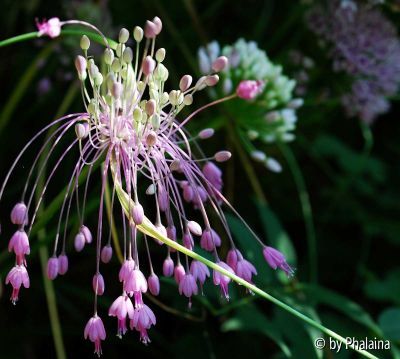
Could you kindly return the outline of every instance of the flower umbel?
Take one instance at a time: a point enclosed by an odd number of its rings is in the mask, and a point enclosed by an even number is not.
[[[94,241],[96,248],[96,268],[93,274],[94,314],[85,327],[84,336],[95,344],[95,353],[101,355],[101,341],[106,339],[104,324],[97,313],[97,299],[107,288],[99,267],[112,261],[111,226],[106,237],[103,232],[104,206],[107,184],[110,178],[113,182],[109,223],[114,223],[116,213],[120,214],[123,231],[123,261],[119,274],[122,294],[110,306],[109,315],[118,318],[118,336],[126,334],[128,318],[132,329],[138,330],[142,343],[150,343],[148,331],[156,322],[155,313],[143,302],[143,295],[149,291],[153,296],[160,293],[160,283],[152,264],[152,246],[159,250],[160,241],[149,241],[142,226],[148,219],[148,213],[154,213],[153,226],[158,233],[193,250],[199,245],[211,253],[215,262],[249,282],[256,273],[254,266],[237,250],[222,209],[224,204],[241,218],[222,194],[223,182],[219,163],[229,160],[231,153],[222,150],[209,157],[205,156],[197,142],[213,137],[214,131],[208,127],[192,137],[184,125],[207,107],[238,97],[252,97],[262,83],[250,84],[250,90],[238,88],[237,92],[199,108],[187,116],[180,119],[182,109],[193,105],[195,93],[207,87],[215,86],[219,80],[218,73],[226,68],[228,61],[223,55],[212,62],[210,73],[193,82],[191,75],[181,77],[178,90],[165,91],[169,73],[164,63],[166,49],[156,49],[155,40],[162,29],[162,21],[156,16],[152,21],[147,21],[144,29],[136,26],[133,32],[135,49],[128,47],[129,31],[123,28],[120,32],[117,45],[112,49],[109,42],[98,29],[87,23],[73,20],[64,22],[54,21],[38,24],[40,33],[57,37],[57,25],[80,24],[88,27],[100,34],[105,44],[103,73],[88,52],[91,40],[83,35],[80,44],[84,54],[76,58],[75,65],[81,84],[85,112],[68,115],[54,121],[39,131],[23,149],[10,169],[0,190],[0,199],[17,164],[30,145],[52,128],[51,135],[45,140],[32,165],[20,200],[11,211],[11,222],[19,227],[9,242],[9,250],[16,254],[16,263],[5,280],[13,286],[12,303],[16,303],[21,285],[28,289],[29,281],[25,256],[30,253],[29,237],[46,191],[58,168],[64,164],[65,158],[75,156],[76,162],[67,183],[67,187],[60,211],[52,255],[48,262],[47,275],[50,280],[68,272],[69,264],[66,249],[67,225],[70,213],[76,203],[79,225],[74,234],[74,247],[79,252]],[[189,298],[189,305],[210,274],[209,269],[199,261],[189,262],[189,257],[166,247],[166,257],[161,268],[165,276],[174,276],[180,294]],[[96,232],[90,229],[85,220],[86,202],[97,170],[101,180],[100,200]],[[232,268],[220,259],[217,249],[226,238],[236,256]],[[212,278],[224,297],[229,298],[228,285],[231,279],[215,270]],[[140,241],[144,241],[151,273],[143,273],[138,249]],[[46,166],[51,168],[35,207],[32,201],[39,182],[45,175]],[[67,146],[52,165],[51,158],[65,141]],[[127,207],[121,202],[121,190],[129,200]],[[217,233],[215,229],[219,221],[225,233]],[[281,263],[277,265],[288,273],[290,267]],[[84,178],[83,194],[78,190]],[[210,208],[216,214],[211,221]],[[39,161],[44,152],[45,164]],[[251,231],[264,249],[261,240]]]

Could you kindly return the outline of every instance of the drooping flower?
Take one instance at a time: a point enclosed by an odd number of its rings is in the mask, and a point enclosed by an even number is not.
[[[124,293],[124,294],[120,296],[114,301],[109,310],[109,316],[117,317],[118,321],[118,330],[117,335],[120,337],[126,333],[127,330],[126,321],[128,317],[132,321],[134,314],[134,308],[130,298]]]
[[[222,194],[223,182],[219,163],[230,160],[230,151],[221,150],[209,158],[201,151],[198,141],[211,138],[215,131],[207,127],[193,137],[185,128],[186,123],[206,108],[231,99],[241,101],[235,93],[206,105],[181,118],[181,111],[193,104],[195,94],[207,87],[215,86],[219,79],[217,72],[227,69],[227,57],[217,57],[211,64],[212,72],[195,81],[189,74],[182,77],[178,89],[166,92],[166,82],[170,74],[163,62],[166,55],[165,49],[155,47],[155,40],[162,28],[161,20],[157,17],[147,22],[144,29],[136,27],[133,32],[135,51],[128,46],[129,32],[125,28],[120,31],[117,44],[111,43],[97,28],[80,21],[63,21],[60,25],[77,24],[87,26],[99,33],[106,47],[104,52],[105,72],[101,72],[94,59],[89,55],[90,39],[84,35],[81,40],[82,55],[78,56],[75,63],[83,94],[85,112],[68,115],[54,121],[40,130],[22,150],[11,167],[0,190],[0,199],[20,159],[32,144],[50,129],[51,133],[36,156],[28,175],[22,198],[11,212],[11,222],[19,227],[9,243],[9,250],[15,253],[17,265],[12,268],[5,281],[13,286],[12,301],[16,303],[21,286],[30,287],[25,257],[30,252],[29,237],[37,216],[40,205],[57,170],[74,151],[78,154],[67,183],[65,195],[61,206],[52,254],[48,262],[48,277],[52,279],[67,272],[69,264],[66,244],[70,211],[77,207],[79,228],[77,233],[73,233],[75,249],[79,252],[94,240],[96,249],[96,268],[92,282],[95,299],[94,314],[85,327],[84,336],[95,343],[95,352],[101,355],[101,342],[106,336],[104,325],[97,313],[97,297],[104,293],[103,265],[109,262],[112,256],[111,237],[111,226],[108,227],[108,239],[104,240],[104,209],[107,181],[112,178],[113,188],[108,223],[114,223],[116,207],[120,205],[123,237],[123,262],[118,274],[123,294],[110,306],[109,315],[118,317],[118,335],[127,331],[126,320],[130,319],[130,328],[139,331],[142,343],[150,342],[147,331],[156,323],[155,315],[143,300],[145,294],[159,295],[160,283],[152,265],[152,242],[148,245],[146,229],[150,222],[148,213],[155,213],[151,235],[158,231],[156,243],[164,244],[160,237],[168,244],[178,242],[193,250],[199,245],[210,251],[214,261],[233,274],[233,269],[219,259],[218,249],[222,241],[220,234],[213,230],[221,224],[234,249],[234,243],[222,207],[226,206],[238,214]],[[202,287],[210,272],[201,261],[190,261],[182,253],[157,245],[158,250],[166,249],[167,255],[162,267],[164,276],[174,276],[180,293],[190,298],[198,293],[198,285]],[[94,234],[85,223],[87,198],[94,189],[93,176],[98,173],[101,181],[97,227]],[[242,278],[250,279],[255,270],[247,261],[239,258],[236,265]],[[213,280],[227,299],[229,277],[214,271]],[[141,264],[140,241],[144,241],[149,262],[150,274],[147,280]],[[39,180],[44,180],[44,185],[35,205],[33,201]],[[41,23],[41,31],[49,36],[56,33],[54,28],[50,30]],[[45,152],[46,156],[45,166],[39,160]],[[140,50],[143,41],[147,42],[142,54]],[[145,193],[141,193],[142,184],[147,186]],[[61,144],[68,141],[66,147],[60,151]],[[84,183],[82,192],[79,186],[83,178]],[[60,157],[51,160],[57,152]],[[215,211],[215,215],[210,215],[209,210]]]
[[[26,288],[30,288],[30,282],[28,273],[24,265],[20,264],[22,265],[17,265],[11,269],[6,278],[6,284],[11,284],[13,288],[11,299],[12,303],[15,305],[19,298],[19,291],[22,285]]]
[[[342,103],[348,115],[358,117],[369,124],[378,116],[388,111],[391,105],[387,98],[395,94],[400,86],[400,43],[395,26],[390,22],[378,8],[350,0],[345,2],[338,0],[328,1],[327,6],[315,5],[308,14],[307,21],[310,29],[322,39],[329,49],[328,53],[333,62],[332,66],[334,71],[346,73],[351,84],[345,93],[342,93]]]
[[[263,254],[265,259],[272,269],[276,269],[279,268],[285,272],[287,276],[291,277],[294,273],[294,270],[289,266],[284,255],[279,251],[274,248],[267,246],[265,246],[263,250]]]
[[[106,339],[106,333],[103,322],[102,321],[100,317],[96,314],[87,322],[84,332],[84,338],[87,339],[89,338],[95,345],[95,352],[99,357],[102,353],[101,344],[101,341]]]

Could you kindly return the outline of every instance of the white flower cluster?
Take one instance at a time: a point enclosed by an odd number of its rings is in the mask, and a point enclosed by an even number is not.
[[[264,51],[259,48],[256,42],[239,39],[232,45],[221,46],[215,41],[211,42],[204,48],[200,48],[198,52],[199,64],[202,73],[207,74],[211,72],[211,65],[218,56],[223,55],[228,58],[228,66],[220,74],[221,79],[219,88],[215,88],[225,94],[231,93],[242,80],[258,80],[264,83],[263,90],[254,101],[239,103],[240,108],[235,109],[235,121],[239,128],[250,141],[259,140],[268,144],[280,141],[285,142],[294,140],[295,136],[293,132],[296,127],[297,118],[296,111],[303,103],[301,98],[293,99],[293,93],[296,82],[283,74],[282,66],[273,63]],[[246,146],[250,152],[257,151],[251,143]],[[266,157],[264,163],[268,166]]]

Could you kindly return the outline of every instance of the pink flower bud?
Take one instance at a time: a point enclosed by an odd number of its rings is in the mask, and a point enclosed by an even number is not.
[[[27,209],[25,204],[21,202],[22,203],[17,203],[13,208],[11,212],[11,221],[13,224],[20,225],[26,224],[28,221],[27,213]]]
[[[59,265],[58,259],[56,256],[52,256],[54,257],[49,258],[47,265],[47,276],[50,280],[54,280],[57,276],[58,275]]]
[[[206,128],[206,129],[201,130],[198,135],[199,138],[205,140],[203,139],[207,139],[213,136],[215,132],[214,129],[210,128]]]
[[[76,251],[78,252],[82,251],[84,247],[86,242],[84,234],[81,232],[79,232],[75,237],[74,242],[74,246]]]
[[[227,57],[223,56],[219,56],[212,64],[212,68],[215,72],[219,72],[223,70],[224,70],[228,63],[228,61]]]
[[[152,22],[156,27],[156,35],[157,35],[161,32],[162,28],[162,22],[160,18],[156,16],[156,17],[153,18]]]
[[[189,221],[187,224],[189,231],[195,235],[200,236],[202,235],[202,229],[200,225],[197,222],[193,221]]]
[[[149,116],[153,115],[156,109],[156,103],[154,99],[149,99],[151,100],[147,101],[145,108],[145,110],[148,116]]]
[[[132,218],[136,225],[139,225],[143,223],[144,217],[144,211],[142,205],[138,203],[135,203],[131,211]]]
[[[97,274],[95,274],[92,281],[93,291],[98,295],[103,295],[105,290],[105,285],[103,276],[99,273]]]
[[[148,278],[148,286],[151,294],[155,296],[156,296],[159,294],[160,290],[160,284],[158,276],[156,274],[152,273]]]
[[[224,162],[230,159],[232,155],[231,152],[227,151],[218,151],[214,156],[215,160],[218,162]]]
[[[111,92],[114,98],[119,99],[121,97],[123,90],[123,85],[119,82],[114,82],[112,86]]]
[[[68,257],[64,254],[62,254],[58,256],[58,274],[63,275],[68,271],[68,267],[69,263],[68,262]]]
[[[79,77],[82,77],[85,73],[87,68],[87,64],[86,60],[83,56],[79,55],[78,55],[75,60],[75,66],[77,70]]]
[[[183,266],[180,264],[179,264],[175,267],[174,272],[174,278],[177,284],[179,284],[180,283],[182,279],[185,274],[185,270]]]
[[[158,29],[157,25],[154,22],[147,20],[144,27],[144,33],[146,38],[151,39],[156,37]]]
[[[171,277],[173,275],[174,271],[174,263],[172,259],[169,256],[164,260],[163,265],[163,275],[167,277]]]
[[[190,86],[192,82],[192,76],[188,75],[184,75],[181,79],[179,85],[179,87],[182,92],[186,91]]]
[[[91,243],[92,241],[92,235],[89,229],[89,228],[84,225],[82,227],[81,225],[80,231],[84,236],[86,243]]]
[[[103,263],[109,263],[112,257],[113,251],[111,245],[108,244],[102,248],[101,255],[101,259]]]
[[[61,29],[61,24],[59,18],[55,17],[52,18],[50,18],[47,22],[46,20],[42,22],[41,23],[37,21],[36,23],[38,30],[38,36],[46,35],[52,38],[54,38],[60,35]]]
[[[150,131],[147,136],[146,139],[146,144],[149,146],[154,146],[157,142],[157,136],[155,132],[154,131]]]
[[[145,75],[149,75],[153,73],[154,69],[155,69],[156,63],[153,58],[149,55],[143,60],[142,68],[143,72]]]
[[[206,85],[211,87],[216,85],[217,84],[219,80],[219,76],[217,75],[209,75],[211,76],[207,76],[207,78],[205,80]]]
[[[243,99],[247,100],[251,100],[258,96],[263,90],[264,86],[264,82],[260,80],[254,81],[256,80],[245,80],[240,82],[236,90],[237,96]]]

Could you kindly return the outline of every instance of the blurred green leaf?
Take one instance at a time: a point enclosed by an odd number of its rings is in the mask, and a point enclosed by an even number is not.
[[[364,288],[367,296],[373,299],[380,301],[389,301],[400,305],[400,269],[392,271],[388,273],[385,279],[375,279],[367,283]]]
[[[281,332],[274,322],[269,319],[254,306],[250,304],[245,307],[242,307],[236,311],[234,316],[222,324],[222,331],[254,331],[266,335],[276,343],[287,357],[292,357],[291,351],[283,340]]]
[[[302,284],[301,289],[309,298],[313,300],[318,304],[324,304],[329,306],[335,309],[344,314],[355,321],[365,326],[371,330],[376,334],[380,336],[381,332],[380,328],[378,327],[371,317],[361,306],[347,298],[333,291],[314,285]]]
[[[389,308],[382,312],[378,318],[378,322],[384,333],[386,338],[390,340],[400,340],[400,308]]]

